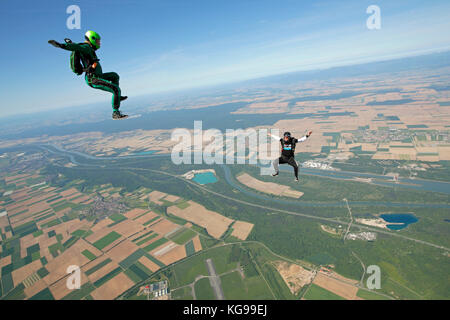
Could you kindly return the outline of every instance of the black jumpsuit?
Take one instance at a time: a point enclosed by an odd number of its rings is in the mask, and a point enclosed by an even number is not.
[[[280,141],[282,148],[282,152],[280,157],[273,162],[273,166],[277,174],[279,171],[279,164],[286,164],[284,163],[291,165],[294,169],[295,176],[298,180],[298,165],[294,157],[296,155],[294,155],[296,143],[305,141],[307,137],[305,136],[300,139],[297,139],[293,137],[290,137],[288,141],[285,141],[284,138],[281,138]]]

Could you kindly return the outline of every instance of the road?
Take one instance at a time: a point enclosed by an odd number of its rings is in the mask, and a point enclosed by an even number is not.
[[[346,205],[349,213],[350,219],[350,224],[349,222],[348,227],[345,234],[343,239],[345,243],[345,240],[350,230],[352,223],[353,223],[353,219],[351,209],[346,198],[342,199],[346,202]]]
[[[212,261],[210,258],[206,260],[206,264],[210,275],[209,279],[211,287],[213,288],[217,300],[224,300],[224,296],[221,285],[220,279],[217,275]]]

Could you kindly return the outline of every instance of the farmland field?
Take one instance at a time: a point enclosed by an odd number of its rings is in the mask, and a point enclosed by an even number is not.
[[[312,283],[304,297],[304,298],[308,300],[343,300],[345,299],[341,297],[316,285]]]

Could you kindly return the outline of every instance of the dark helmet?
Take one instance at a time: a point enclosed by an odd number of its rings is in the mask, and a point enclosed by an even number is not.
[[[284,135],[284,137],[286,137],[290,138],[291,137],[291,133],[289,132],[285,132]]]

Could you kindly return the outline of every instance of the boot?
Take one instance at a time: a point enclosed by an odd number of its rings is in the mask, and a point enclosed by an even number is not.
[[[112,117],[114,120],[123,119],[128,117],[128,115],[126,115],[122,114],[119,110],[115,110],[112,115]]]

